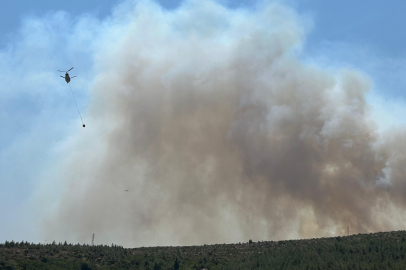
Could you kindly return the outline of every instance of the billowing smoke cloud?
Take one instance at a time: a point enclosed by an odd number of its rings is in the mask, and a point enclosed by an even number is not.
[[[276,4],[263,4],[252,10],[232,10],[210,1],[190,1],[173,11],[167,11],[150,2],[141,1],[136,4],[127,3],[117,10],[108,23],[95,62],[97,74],[92,90],[92,104],[86,116],[88,127],[66,146],[67,153],[57,181],[64,181],[65,187],[58,205],[48,217],[44,227],[46,239],[67,240],[71,242],[88,242],[94,232],[98,243],[117,243],[125,246],[195,244],[300,238],[343,235],[348,225],[354,233],[404,229],[402,214],[405,204],[405,131],[398,131],[377,136],[375,125],[370,119],[365,96],[373,83],[360,72],[344,69],[334,73],[301,63],[299,56],[309,23],[289,8]]]

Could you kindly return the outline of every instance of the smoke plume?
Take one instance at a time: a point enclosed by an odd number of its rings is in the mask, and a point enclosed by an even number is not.
[[[368,77],[355,70],[328,71],[303,63],[299,57],[310,22],[287,7],[275,3],[262,4],[251,10],[231,9],[211,1],[188,1],[174,11],[164,10],[152,2],[126,3],[115,11],[101,37],[100,47],[94,56],[96,75],[92,90],[92,102],[85,117],[87,126],[68,145],[57,181],[62,181],[65,186],[58,204],[45,221],[44,233],[48,239],[67,240],[71,242],[89,242],[92,233],[96,234],[96,243],[117,243],[126,246],[161,245],[183,245],[330,236],[345,234],[347,226],[355,233],[403,229],[406,186],[405,177],[405,131],[397,130],[378,137],[365,96],[373,83]]]

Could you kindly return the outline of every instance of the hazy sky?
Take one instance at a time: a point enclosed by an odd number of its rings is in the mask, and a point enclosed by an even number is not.
[[[100,44],[113,44],[126,30],[120,26],[127,23],[127,18],[117,18],[121,11],[117,8],[122,1],[56,1],[28,1],[0,2],[0,81],[0,127],[0,242],[11,240],[44,241],[39,234],[45,213],[38,209],[53,208],[59,203],[58,197],[65,185],[57,180],[61,168],[67,165],[62,161],[65,155],[73,155],[69,151],[76,142],[79,133],[91,131],[93,123],[88,122],[87,113],[95,101],[94,88],[101,70],[106,70],[108,65],[100,52]],[[366,97],[372,109],[372,116],[382,134],[394,127],[405,125],[406,101],[406,51],[404,30],[406,26],[405,10],[406,2],[401,0],[387,1],[352,1],[292,0],[277,2],[291,9],[302,18],[304,37],[300,45],[298,58],[305,64],[333,72],[341,68],[353,68],[370,78],[372,87]],[[71,75],[77,77],[71,83],[87,127],[83,130],[69,89],[56,70],[72,68]],[[253,1],[230,1],[219,2],[231,10],[254,10]],[[181,1],[159,1],[160,5],[169,12],[178,9]],[[126,1],[120,9],[133,6],[132,2]],[[98,140],[96,135],[88,144]]]

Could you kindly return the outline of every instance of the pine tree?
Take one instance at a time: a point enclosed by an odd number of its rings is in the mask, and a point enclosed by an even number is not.
[[[178,270],[179,268],[179,264],[177,259],[176,257],[174,264],[174,270]]]

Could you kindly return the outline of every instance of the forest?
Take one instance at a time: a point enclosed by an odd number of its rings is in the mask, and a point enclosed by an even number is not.
[[[198,246],[154,247],[127,248],[117,245],[96,245],[61,243],[38,244],[25,242],[6,241],[0,245],[0,269],[132,269],[169,270],[198,269],[212,270],[266,269],[406,269],[405,257],[406,249],[406,231],[370,233],[339,237],[323,238],[300,240],[247,242],[231,244],[218,244]]]

